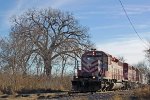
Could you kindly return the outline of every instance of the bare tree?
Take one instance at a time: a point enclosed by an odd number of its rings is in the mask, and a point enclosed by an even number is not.
[[[150,46],[149,44],[149,49],[148,47],[145,51],[145,56],[147,60],[147,65],[149,66],[147,66],[150,71],[150,66],[149,68],[150,64]],[[149,43],[150,45],[150,42]]]
[[[123,62],[124,63],[126,61],[124,57],[122,56],[118,56],[118,58],[117,56],[118,60]]]
[[[11,72],[12,73],[17,73],[15,72],[23,73],[23,74],[27,73],[27,68],[26,63],[27,65],[26,61],[30,58],[21,54],[23,53],[21,52],[25,52],[26,50],[23,45],[25,44],[20,44],[19,41],[15,40],[15,38],[13,38],[10,36],[9,38],[1,39],[0,42],[0,60],[2,69],[7,70],[5,69],[9,69]]]
[[[149,63],[150,65],[150,48],[149,48],[145,50],[145,56],[147,59],[147,60]]]
[[[74,18],[72,14],[59,11],[59,10],[48,8],[50,9],[38,10],[29,10],[25,13],[22,15],[17,17],[13,17],[12,24],[13,22],[11,34],[12,35],[14,39],[16,39],[18,43],[23,44],[22,47],[27,49],[23,52],[22,51],[23,58],[26,58],[26,61],[29,61],[30,57],[40,56],[42,58],[46,75],[50,76],[51,75],[52,67],[52,63],[55,59],[61,55],[67,55],[71,56],[75,54],[78,55],[85,49],[87,49],[89,44],[89,36],[87,33],[87,28],[80,25],[79,25],[78,21]]]
[[[61,77],[63,77],[65,68],[67,63],[67,61],[69,57],[70,56],[64,55],[61,56],[62,60],[62,66],[61,73]]]
[[[139,70],[140,68],[140,72],[141,71],[144,73],[148,73],[149,71],[148,67],[146,63],[147,62],[141,61],[143,62],[137,62],[139,63],[135,65]]]
[[[14,64],[14,62],[13,64],[14,60],[13,51],[11,46],[9,45],[11,45],[8,40],[1,39],[0,42],[0,61],[1,71],[6,71],[7,69],[7,71],[11,69],[15,69],[13,68]]]

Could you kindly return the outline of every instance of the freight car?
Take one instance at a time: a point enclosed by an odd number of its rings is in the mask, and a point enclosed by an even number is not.
[[[95,92],[100,90],[103,91],[121,89],[129,89],[134,88],[140,84],[142,84],[142,73],[136,68],[126,63],[124,63],[120,61],[116,58],[111,55],[106,53],[102,51],[97,51],[94,49],[90,50],[92,51],[87,51],[82,55],[81,60],[81,68],[77,67],[77,73],[73,78],[72,83],[72,87],[73,91],[86,92]]]

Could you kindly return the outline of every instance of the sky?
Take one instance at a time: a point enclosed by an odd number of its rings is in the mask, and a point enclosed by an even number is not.
[[[119,0],[0,0],[0,37],[7,37],[10,31],[11,23],[11,16],[16,15],[20,15],[27,10],[32,8],[37,9],[50,8],[59,9],[65,12],[71,12],[79,22],[80,24],[89,28],[89,33],[91,37],[91,41],[95,44],[98,50],[101,50],[114,56],[120,56],[124,57],[127,63],[132,64],[136,64],[141,61],[145,60],[145,54],[144,50],[148,48],[148,41],[150,41],[150,0],[122,0],[122,2],[130,19],[132,22],[136,30],[142,39],[143,40],[139,39],[135,32],[131,26],[119,2]]]

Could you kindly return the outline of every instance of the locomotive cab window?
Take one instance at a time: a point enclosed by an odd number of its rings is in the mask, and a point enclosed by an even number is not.
[[[102,57],[97,57],[89,56],[85,56],[83,59],[91,63],[95,61],[96,60],[100,60],[101,58]]]

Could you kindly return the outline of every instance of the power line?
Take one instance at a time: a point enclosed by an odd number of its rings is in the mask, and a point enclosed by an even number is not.
[[[127,12],[121,0],[119,0],[120,3],[127,18],[131,26],[138,37],[147,47],[147,44],[141,37],[138,33],[133,24],[127,13]]]

